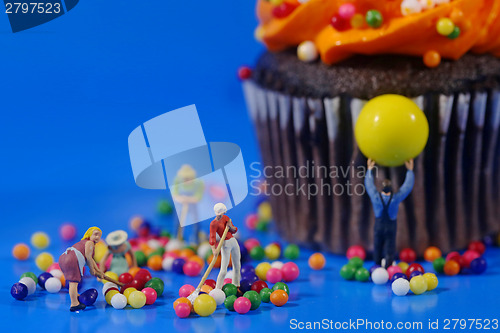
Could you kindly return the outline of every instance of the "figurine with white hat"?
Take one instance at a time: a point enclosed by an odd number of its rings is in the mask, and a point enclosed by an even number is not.
[[[131,259],[132,263],[132,267],[137,266],[137,262],[128,240],[128,235],[126,231],[121,230],[117,230],[108,234],[105,240],[108,246],[109,251],[103,258],[100,263],[101,267],[104,267],[109,257],[112,256],[109,270],[119,275],[129,271],[129,264],[127,260],[126,255],[128,253]]]

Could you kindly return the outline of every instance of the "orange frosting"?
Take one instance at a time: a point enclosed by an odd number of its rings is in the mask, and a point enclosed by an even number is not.
[[[477,53],[489,53],[500,57],[500,0],[456,0],[407,16],[401,14],[401,0],[310,0],[301,4],[289,15],[283,18],[276,18],[273,14],[274,5],[265,0],[258,0],[257,15],[261,24],[259,29],[262,40],[270,51],[280,51],[308,40],[314,42],[323,61],[328,64],[332,64],[356,54],[372,55],[377,54],[399,54],[423,56],[429,51],[437,52],[444,58],[457,59],[469,51]],[[345,3],[352,3],[356,8],[356,13],[364,15],[368,10],[375,9],[383,15],[383,24],[378,28],[373,28],[367,25],[342,31],[335,30],[330,23],[331,18],[337,13],[340,6]],[[438,33],[436,29],[436,24],[440,18],[450,18],[461,31],[459,38],[451,39]],[[296,0],[284,0],[296,4]]]

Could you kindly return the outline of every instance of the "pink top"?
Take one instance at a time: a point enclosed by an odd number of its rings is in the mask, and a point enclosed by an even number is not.
[[[82,240],[81,240],[72,246],[74,248],[81,252],[82,254],[85,258],[86,260],[85,253],[85,246],[86,242],[91,241],[88,239],[84,239]],[[94,253],[92,253],[92,258],[94,255]],[[95,251],[95,248],[94,249]]]

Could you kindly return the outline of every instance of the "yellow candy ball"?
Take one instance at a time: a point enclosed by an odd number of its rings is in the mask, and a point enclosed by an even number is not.
[[[281,253],[280,247],[275,244],[271,244],[265,247],[265,253],[266,257],[270,260],[275,260],[279,258]]]
[[[53,256],[50,253],[44,252],[37,256],[35,262],[38,268],[42,271],[46,271],[49,267],[49,266],[53,264],[54,260]]]
[[[264,221],[270,221],[272,218],[272,213],[271,206],[269,202],[262,202],[258,207],[258,214],[259,220]]]
[[[200,294],[195,300],[193,304],[194,311],[200,316],[205,317],[211,315],[215,310],[217,306],[215,299],[213,297],[206,294]]]
[[[273,6],[277,6],[281,5],[284,1],[285,0],[269,0],[269,1]]]
[[[416,295],[419,295],[424,293],[427,289],[428,288],[426,279],[421,275],[417,275],[419,276],[414,276],[410,281],[410,288],[412,292]]]
[[[135,291],[131,292],[128,298],[127,297],[128,302],[133,308],[138,309],[143,307],[146,303],[146,296],[143,292],[139,291]]]
[[[129,297],[132,292],[137,291],[137,289],[133,287],[130,287],[125,290],[124,291],[123,293],[124,295],[127,299],[128,302]]]
[[[262,262],[257,265],[255,269],[255,273],[258,277],[261,280],[266,281],[266,277],[267,271],[271,268],[271,264],[267,262]]]
[[[399,95],[388,94],[376,97],[367,102],[363,108],[356,122],[355,129],[355,135],[359,148],[365,156],[372,159],[382,166],[398,166],[403,165],[405,161],[412,159],[419,155],[426,145],[429,133],[429,126],[426,117],[420,108],[410,99]]]
[[[106,271],[104,275],[114,280],[118,280],[118,275],[115,273],[111,271]],[[103,279],[100,281],[104,284],[110,281],[108,281],[104,279]]]
[[[350,22],[352,27],[356,29],[359,28],[363,27],[363,26],[365,23],[365,16],[361,14],[356,14],[351,18]]]
[[[105,296],[105,299],[108,304],[111,305],[111,300],[113,296],[119,293],[119,291],[115,290],[111,290],[107,292]]]
[[[427,273],[423,274],[423,276],[426,281],[427,285],[427,290],[430,291],[435,289],[438,285],[438,279],[436,275],[432,273]]]
[[[46,233],[42,232],[35,232],[31,237],[31,243],[35,248],[40,249],[44,249],[48,247],[50,243],[50,239],[48,235]]]
[[[403,274],[406,274],[406,272],[409,266],[409,264],[405,262],[401,262],[397,264],[401,269]]]
[[[451,19],[447,18],[440,18],[436,24],[436,29],[439,34],[444,36],[448,36],[449,35],[454,31],[455,25]]]
[[[104,242],[100,241],[95,246],[94,255],[94,259],[96,262],[100,262],[108,252],[108,248],[106,244]]]

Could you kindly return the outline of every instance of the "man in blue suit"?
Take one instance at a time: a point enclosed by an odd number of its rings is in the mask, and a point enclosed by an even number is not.
[[[414,183],[414,175],[413,170],[414,164],[413,159],[405,162],[407,170],[405,180],[398,192],[394,193],[392,187],[391,181],[387,179],[382,182],[382,191],[379,193],[374,183],[373,171],[372,171],[375,166],[375,161],[368,159],[367,165],[368,169],[365,178],[365,188],[371,200],[376,218],[374,234],[374,258],[375,264],[382,265],[382,259],[385,258],[385,266],[388,267],[395,261],[396,247],[397,216],[400,203],[411,193]]]

